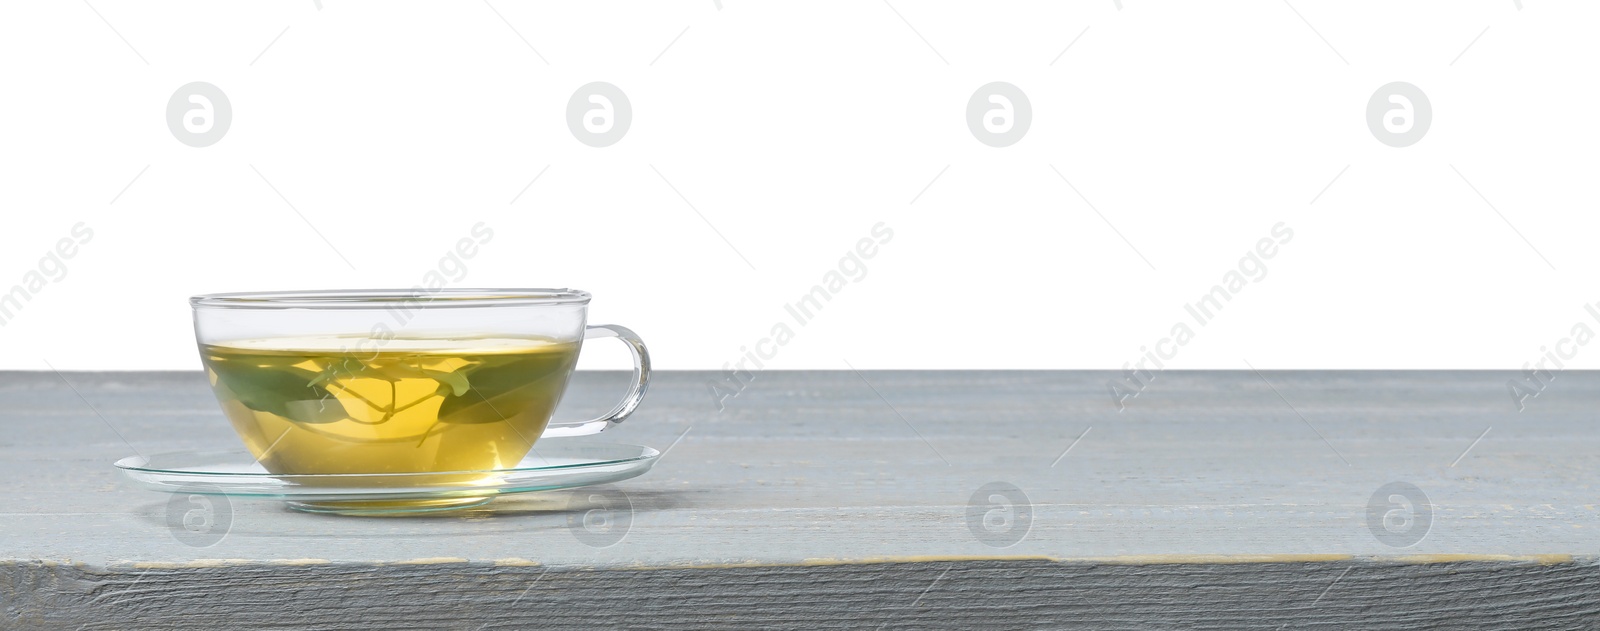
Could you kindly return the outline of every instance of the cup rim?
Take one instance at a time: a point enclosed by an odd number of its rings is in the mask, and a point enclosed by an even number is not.
[[[451,288],[429,289],[417,287],[410,289],[299,290],[213,293],[191,296],[190,303],[193,308],[274,309],[329,309],[438,308],[515,306],[584,305],[593,297],[589,292],[567,288]]]

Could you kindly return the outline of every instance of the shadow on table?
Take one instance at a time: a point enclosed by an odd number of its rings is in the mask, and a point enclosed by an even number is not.
[[[294,511],[280,500],[213,497],[204,504],[179,506],[184,512],[174,512],[171,502],[150,503],[136,507],[132,512],[137,518],[153,527],[176,530],[188,527],[190,522],[221,525],[224,530],[252,521],[254,515],[273,515],[272,520],[291,519],[316,520],[323,523],[347,523],[352,525],[377,520],[393,523],[512,521],[557,521],[590,529],[596,524],[628,523],[637,515],[664,510],[680,509],[693,506],[696,491],[628,490],[612,485],[598,486],[501,496],[484,505],[445,511],[398,513],[374,515],[341,515]]]
[[[471,519],[508,518],[532,516],[582,516],[586,514],[602,513],[633,514],[684,508],[692,505],[688,492],[678,491],[642,490],[626,491],[617,487],[607,485],[549,492],[515,495],[498,498],[484,506],[437,514],[441,518],[467,518]],[[425,519],[430,515],[417,516]]]

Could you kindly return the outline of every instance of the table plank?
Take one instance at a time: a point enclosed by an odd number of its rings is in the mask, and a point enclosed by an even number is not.
[[[536,622],[660,628],[995,625],[1059,628],[1418,628],[1581,628],[1600,615],[1600,530],[1594,481],[1600,466],[1600,427],[1591,421],[1600,397],[1600,373],[1564,372],[1519,413],[1503,372],[1166,372],[1119,411],[1106,385],[1117,373],[1080,371],[765,372],[719,411],[706,373],[661,372],[638,415],[604,435],[571,440],[639,443],[670,450],[650,474],[600,489],[628,495],[632,512],[609,515],[626,536],[603,548],[581,538],[587,490],[504,497],[482,508],[435,517],[347,518],[291,513],[272,501],[229,501],[232,527],[214,546],[192,547],[172,536],[163,494],[128,488],[108,463],[129,454],[239,447],[199,373],[65,373],[3,373],[0,378],[0,531],[0,626],[216,628],[219,615],[253,628],[523,627]],[[1405,547],[1376,535],[1368,507],[1378,489],[1398,481],[1422,490],[1429,522],[1421,540]],[[560,413],[573,418],[600,411],[625,388],[623,374],[581,373]],[[1016,488],[1027,501],[1011,507],[990,504],[992,483]]]

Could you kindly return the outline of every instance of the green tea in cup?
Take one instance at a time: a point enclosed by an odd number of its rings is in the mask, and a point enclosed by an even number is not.
[[[620,422],[637,407],[648,382],[648,356],[639,338],[621,326],[584,326],[588,293],[571,290],[449,290],[425,299],[402,292],[297,292],[200,296],[194,299],[200,354],[216,398],[248,449],[269,472],[289,474],[351,474],[486,471],[516,466],[541,436],[590,434]],[[578,423],[550,423],[575,367],[584,337],[613,337],[626,341],[635,354],[635,386],[608,416]]]

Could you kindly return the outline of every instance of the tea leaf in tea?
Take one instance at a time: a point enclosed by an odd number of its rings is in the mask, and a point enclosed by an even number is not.
[[[313,375],[280,361],[256,362],[208,362],[208,367],[215,376],[219,385],[228,389],[232,398],[250,409],[290,417],[295,416],[289,409],[290,404],[312,402],[317,404],[318,420],[325,422],[330,419],[320,412],[327,409],[337,410],[339,419],[345,416],[342,403],[313,379]],[[302,412],[310,410],[297,405]]]
[[[505,370],[494,358],[485,358],[485,363],[468,373],[471,377],[471,389],[445,398],[438,411],[439,421],[445,423],[474,423],[493,422],[522,414],[526,408],[536,402],[537,397],[530,394],[549,390],[549,385],[542,382],[551,378],[553,370],[565,363],[565,358],[554,355],[544,358],[520,358],[521,370]]]

